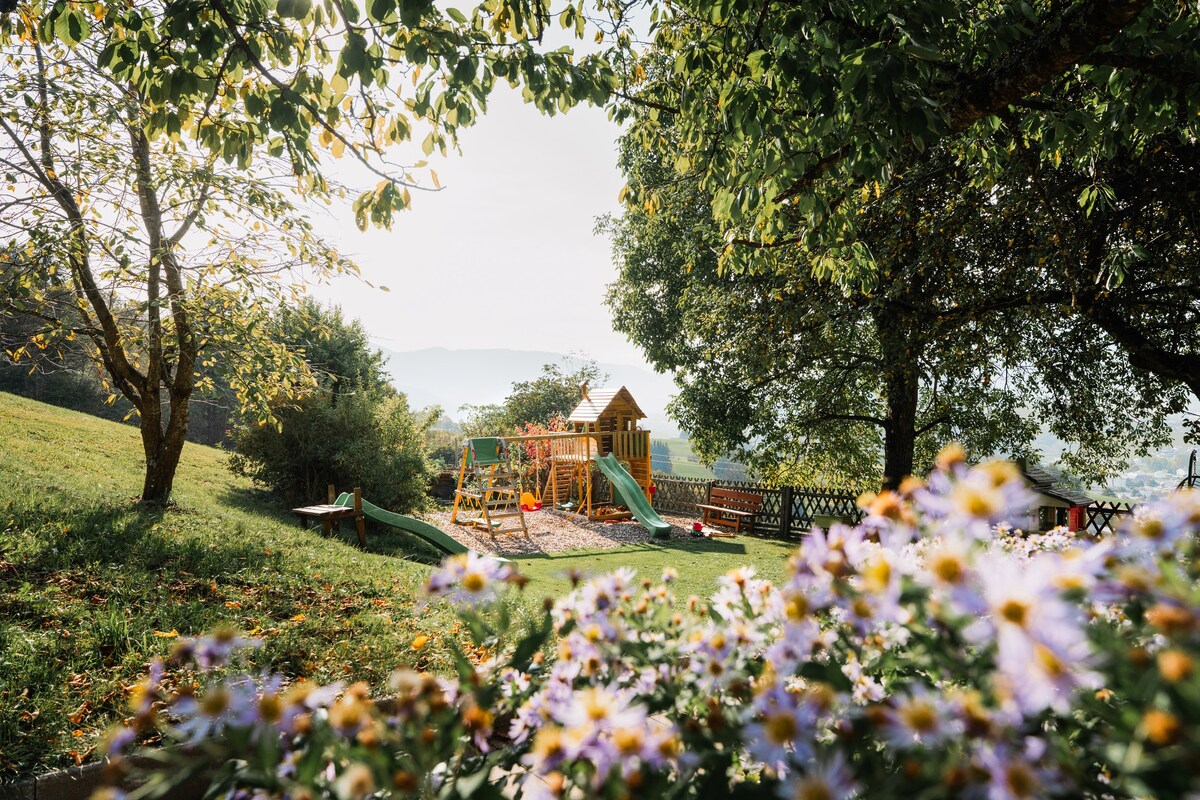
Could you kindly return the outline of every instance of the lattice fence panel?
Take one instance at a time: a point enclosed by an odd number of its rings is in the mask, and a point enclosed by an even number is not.
[[[860,521],[862,513],[856,504],[857,492],[852,490],[817,487],[768,487],[754,482],[679,478],[656,474],[655,481],[657,487],[653,505],[660,511],[685,515],[701,515],[697,505],[706,501],[710,485],[728,489],[755,493],[761,495],[763,500],[762,508],[756,518],[754,532],[759,535],[787,539],[798,539],[812,528],[814,515],[829,515],[843,517],[852,522]]]
[[[1114,532],[1126,516],[1132,515],[1135,504],[1104,501],[1098,501],[1086,508],[1087,518],[1085,531],[1098,535],[1105,532]]]
[[[656,489],[652,505],[661,512],[685,515],[698,514],[697,504],[705,502],[708,494],[709,481],[701,479],[677,478],[660,475],[654,475]]]

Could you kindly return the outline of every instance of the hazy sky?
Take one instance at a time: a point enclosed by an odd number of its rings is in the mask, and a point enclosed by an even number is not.
[[[436,346],[458,349],[494,347],[562,352],[583,351],[599,360],[644,365],[640,352],[612,329],[603,300],[606,284],[615,278],[607,238],[593,235],[596,216],[619,212],[617,197],[623,181],[616,167],[615,140],[620,130],[601,109],[583,107],[552,117],[541,115],[505,86],[490,99],[488,113],[461,135],[462,155],[429,158],[445,190],[438,193],[413,192],[413,208],[398,215],[392,230],[357,231],[348,202],[315,220],[320,231],[359,263],[367,281],[392,288],[387,294],[350,278],[311,290],[319,300],[340,304],[348,316],[360,318],[378,345],[400,351]],[[416,143],[409,152],[398,150],[392,158],[411,163],[423,158]],[[346,175],[356,172],[344,158]]]

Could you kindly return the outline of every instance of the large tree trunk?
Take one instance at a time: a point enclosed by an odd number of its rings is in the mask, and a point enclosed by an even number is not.
[[[198,349],[183,302],[185,291],[181,270],[174,251],[191,222],[186,222],[174,236],[168,237],[163,232],[163,215],[150,159],[150,146],[142,128],[138,109],[131,107],[129,125],[130,140],[136,167],[136,182],[142,219],[150,245],[149,262],[147,266],[148,328],[147,383],[149,394],[142,409],[142,432],[146,463],[142,503],[163,505],[169,501],[175,474],[186,438],[190,400],[195,384],[194,372]],[[165,353],[160,299],[164,287],[174,327],[175,363],[169,365]],[[163,424],[160,386],[167,389],[169,401],[165,429]]]
[[[189,393],[172,399],[168,411],[168,420],[165,431],[162,425],[162,407],[151,402],[153,422],[144,415],[142,421],[141,430],[145,459],[145,472],[141,501],[146,504],[163,505],[169,502],[175,476],[185,442],[188,423],[190,397]]]
[[[917,433],[916,426],[920,380],[918,362],[922,346],[901,315],[880,311],[875,316],[882,361],[886,407],[884,426],[884,452],[883,489],[897,489],[904,478],[912,474]]]

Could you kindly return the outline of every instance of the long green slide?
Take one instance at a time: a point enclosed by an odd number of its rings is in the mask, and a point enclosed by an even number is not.
[[[612,484],[616,495],[615,500],[630,509],[639,523],[657,538],[669,538],[671,526],[662,520],[646,499],[640,486],[624,468],[612,453],[604,456],[593,457],[602,472]]]
[[[364,516],[382,524],[397,528],[421,538],[439,550],[450,555],[460,554],[470,552],[468,548],[438,528],[418,519],[390,512],[363,500],[362,507]],[[344,507],[354,507],[354,496],[350,493],[342,493],[337,499],[335,504]]]

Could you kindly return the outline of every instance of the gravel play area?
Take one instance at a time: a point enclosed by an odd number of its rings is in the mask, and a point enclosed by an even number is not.
[[[430,522],[460,542],[478,552],[505,555],[520,555],[555,552],[586,548],[615,548],[627,544],[653,541],[652,535],[635,520],[612,522],[589,521],[584,515],[570,515],[559,510],[544,509],[524,514],[528,533],[501,533],[493,536],[476,527],[451,524],[449,510],[428,515]],[[663,520],[672,526],[671,539],[691,537],[691,527],[696,518],[662,514]]]

